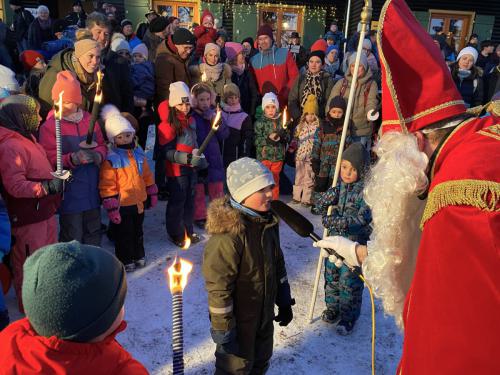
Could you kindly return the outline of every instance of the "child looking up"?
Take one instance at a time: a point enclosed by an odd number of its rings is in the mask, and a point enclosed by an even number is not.
[[[325,212],[330,205],[334,206],[332,214],[323,216],[323,224],[328,231],[328,235],[344,236],[365,246],[371,232],[370,224],[372,220],[371,212],[363,198],[364,177],[368,162],[368,153],[361,143],[353,143],[342,153],[342,158],[339,184],[323,194],[317,203],[321,212]],[[335,263],[337,258],[332,257],[332,262],[328,258],[329,254],[325,252],[325,296],[326,309],[322,315],[322,320],[328,323],[337,324],[336,328],[338,333],[342,335],[350,334],[360,314],[364,284],[362,280],[343,263],[339,268]]]
[[[274,181],[272,174],[263,164],[254,159],[244,157],[230,164],[227,170],[227,181],[230,197],[213,201],[208,209],[207,231],[211,236],[205,247],[202,267],[208,298],[212,338],[217,345],[215,354],[216,360],[216,373],[231,374],[264,374],[268,368],[273,348],[273,318],[282,326],[287,326],[293,318],[292,306],[295,302],[291,297],[290,287],[287,278],[284,256],[280,247],[278,218],[270,211]],[[278,313],[275,318],[274,307],[275,303],[278,307]]]
[[[282,169],[285,156],[286,147],[289,136],[287,130],[282,127],[281,117],[279,111],[279,104],[277,96],[271,92],[265,94],[262,100],[262,105],[263,113],[261,118],[256,121],[255,126],[255,142],[257,159],[271,171],[274,177],[273,200],[279,199],[279,176]]]
[[[99,186],[100,192],[104,207],[108,213],[111,229],[115,239],[115,253],[117,257],[124,265],[127,272],[133,271],[138,267],[144,267],[146,263],[143,240],[144,209],[156,206],[158,189],[154,182],[154,177],[150,170],[145,153],[135,142],[135,131],[130,122],[123,117],[115,106],[107,104],[101,111],[101,115],[104,120],[108,139],[111,143],[110,151],[101,168]]]

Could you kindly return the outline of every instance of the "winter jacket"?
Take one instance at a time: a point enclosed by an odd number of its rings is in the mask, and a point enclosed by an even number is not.
[[[23,85],[22,91],[27,95],[29,95],[35,98],[39,98],[39,88],[40,82],[46,72],[46,68],[41,69],[33,68],[29,73],[27,78]]]
[[[134,96],[148,100],[153,100],[155,92],[155,81],[154,66],[150,61],[146,61],[146,62],[138,64],[131,64],[131,74],[133,86],[133,94]]]
[[[60,202],[60,195],[47,195],[41,184],[42,181],[54,179],[51,173],[53,169],[42,146],[36,142],[35,138],[28,139],[16,132],[0,126],[0,163],[1,193],[6,203],[11,221],[13,227],[22,226],[47,220],[55,214]]]
[[[14,11],[13,19],[13,23],[16,40],[17,42],[21,42],[24,39],[28,40],[28,30],[30,25],[34,19],[33,15],[28,11],[23,8],[20,8]]]
[[[364,184],[362,179],[350,184],[346,184],[342,181],[334,188],[330,188],[323,194],[321,194],[316,202],[316,206],[319,211],[326,213],[328,206],[333,205],[334,207],[331,215],[324,214],[322,221],[324,227],[327,228],[329,236],[337,235],[345,237],[364,245],[368,241],[371,231],[370,224],[372,220],[371,210],[367,205],[363,198],[363,192]]]
[[[319,120],[316,116],[316,120],[311,123],[307,123],[304,118],[296,128],[295,131],[294,137],[297,141],[296,160],[303,161],[307,161],[311,160],[312,151],[314,143],[314,139],[319,125]]]
[[[217,103],[222,99],[224,92],[223,92],[225,84],[231,83],[232,71],[231,67],[227,64],[223,63],[223,68],[221,73],[219,77],[216,81],[212,81],[208,80],[205,82],[211,86],[215,92],[217,96]],[[205,66],[206,68],[206,63],[202,63],[198,65],[193,65],[189,67],[190,74],[193,81],[191,81],[193,85],[201,81],[201,78],[204,72]]]
[[[299,70],[306,65],[307,61],[308,54],[307,51],[302,45],[298,46],[299,48],[298,52],[294,53],[293,50],[294,45],[290,45],[289,44],[288,49],[292,55],[293,58],[296,63],[297,67]]]
[[[43,55],[45,57],[46,61],[50,61],[55,54],[65,49],[74,47],[74,43],[73,40],[63,37],[64,38],[47,41],[42,44],[42,51],[40,51]]]
[[[156,61],[156,58],[158,54],[158,49],[161,44],[163,44],[164,40],[159,36],[155,34],[150,32],[149,29],[145,32],[143,39],[142,37],[142,42],[147,46],[148,50],[148,60],[153,63],[157,62]]]
[[[107,155],[106,160],[102,163],[100,171],[99,188],[101,198],[118,197],[121,206],[132,206],[137,205],[139,214],[144,211],[144,203],[147,199],[146,188],[154,184],[154,177],[149,167],[146,155],[140,146],[137,146],[133,149],[126,149],[115,147],[111,148]]]
[[[191,76],[188,67],[188,60],[183,60],[178,54],[175,46],[170,35],[167,40],[159,45],[156,58],[155,65],[156,93],[156,104],[158,105],[169,97],[169,90],[170,84],[179,81],[183,81],[191,88]]]
[[[208,182],[221,182],[225,181],[225,173],[221,151],[220,145],[229,135],[229,128],[222,121],[216,133],[216,136],[212,138],[204,152],[206,158],[209,166],[208,169]],[[205,119],[202,115],[195,111],[194,110],[193,117],[196,124],[197,144],[201,145],[211,130],[211,121]]]
[[[286,48],[278,48],[274,45],[268,51],[261,51],[250,59],[251,66],[261,95],[271,91],[277,93],[279,99],[280,107],[286,106],[289,92],[295,81],[299,73],[298,69],[292,56]]]
[[[301,101],[306,82],[306,73],[300,74],[299,78],[295,80],[288,97],[288,109],[291,117],[295,120],[299,120],[302,115],[302,108]],[[320,71],[320,83],[322,90],[322,97],[317,98],[319,110],[319,118],[325,118],[325,108],[327,100],[329,97],[334,84],[331,75],[325,71]]]
[[[467,107],[473,107],[478,106],[483,104],[484,89],[483,86],[483,73],[482,69],[473,66],[471,70],[471,74],[466,79],[461,79],[458,75],[459,68],[458,67],[458,63],[453,63],[450,67],[451,74],[454,81]]]
[[[142,43],[141,39],[137,37],[135,33],[134,33],[128,37],[126,37],[126,39],[129,44],[130,49],[132,50],[138,45]],[[148,52],[148,56],[149,58],[149,54]]]
[[[137,37],[142,40],[143,40],[146,33],[149,29],[149,23],[147,22],[142,22],[137,26],[136,33]]]
[[[249,327],[254,327],[258,321],[263,326],[274,319],[274,305],[290,305],[290,294],[284,258],[280,245],[278,219],[270,213],[264,217],[253,217],[232,207],[224,197],[211,202],[208,211],[206,230],[210,237],[204,249],[202,270],[208,295],[208,300],[211,324],[213,330],[227,331],[236,327],[238,338],[253,337],[255,331],[249,331]]]
[[[256,82],[254,77],[247,67],[241,75],[236,74],[238,73],[233,72],[231,77],[231,81],[239,87],[240,93],[240,101],[243,111],[247,113],[252,119],[255,118],[255,113],[257,104],[259,101],[259,94]]]
[[[356,90],[355,90],[353,110],[351,118],[354,125],[354,136],[371,136],[373,131],[373,124],[367,120],[367,113],[371,110],[376,110],[378,103],[377,96],[378,90],[376,82],[374,81],[372,72],[368,69],[362,77],[358,77]],[[330,102],[334,97],[342,95],[347,103],[348,100],[352,78],[350,71],[348,71],[343,79],[339,80],[334,86],[331,92],[324,111],[328,111],[328,107]]]
[[[194,28],[193,33],[197,40],[196,44],[195,53],[195,58],[199,58],[203,56],[205,47],[207,43],[215,43],[216,38],[217,34],[217,30],[214,28],[207,28],[202,25],[200,25]],[[213,17],[212,15],[212,19],[214,19]]]
[[[325,33],[324,37],[325,41],[330,35],[334,39],[335,43],[340,50],[342,45],[345,41],[344,33],[338,30],[335,32],[331,32],[333,31],[329,30]]]
[[[82,11],[78,13],[76,12],[71,12],[65,17],[65,21],[70,25],[75,25],[79,27],[80,28],[85,28],[85,22],[87,17],[86,13],[82,10]]]
[[[28,31],[28,48],[32,50],[42,50],[42,43],[55,39],[52,32],[52,20],[50,20],[50,23],[46,29],[43,29],[41,26],[38,18],[34,18],[36,19],[30,24]]]
[[[492,71],[489,75],[488,78],[488,89],[489,91],[487,95],[484,100],[486,103],[490,101],[491,101],[492,97],[498,92],[500,92],[500,65],[499,63]]]
[[[340,143],[342,130],[341,126],[337,127],[333,126],[329,121],[323,121],[320,126],[315,132],[311,157],[314,172],[317,176],[322,178],[333,179]]]
[[[80,150],[80,142],[85,141],[89,127],[90,119],[91,115],[87,112],[83,112],[83,119],[77,123],[62,119],[61,124],[62,160],[64,169],[71,170],[72,174],[71,183],[66,184],[65,189],[64,196],[59,213],[66,214],[78,213],[100,207],[100,200],[98,188],[99,176],[99,166],[93,163],[89,164],[76,166],[72,163],[71,154]],[[40,127],[39,134],[39,139],[40,143],[45,149],[48,158],[54,169],[56,168],[56,159],[55,120],[53,111],[51,111],[48,116],[44,124]],[[105,160],[107,150],[100,127],[96,124],[93,138],[98,146],[92,150],[98,152],[101,156],[101,160]]]
[[[334,63],[330,63],[326,57],[325,60],[325,64],[322,69],[330,74],[330,78],[334,81],[335,84],[336,80],[336,76],[341,76],[344,74],[343,73],[340,69],[340,61],[337,59]]]
[[[254,123],[255,137],[256,155],[258,160],[266,160],[274,162],[284,161],[285,157],[286,146],[289,139],[288,132],[282,129],[282,125],[281,116],[276,119],[269,119],[263,115]],[[274,132],[280,132],[280,141],[276,142],[270,139],[269,140],[269,135]]]
[[[60,340],[54,336],[49,338],[38,335],[31,326],[28,319],[24,318],[13,323],[0,333],[0,375],[14,374],[33,375],[37,374],[52,375],[148,375],[147,371],[142,364],[135,360],[118,342],[115,336],[126,329],[126,323],[122,322],[116,331],[99,343],[82,343]]]
[[[189,175],[193,173],[193,168],[189,165],[181,165],[172,160],[167,157],[167,153],[171,150],[176,150],[182,152],[191,153],[193,149],[197,147],[196,123],[193,117],[189,115],[185,117],[178,114],[183,130],[182,136],[177,135],[174,126],[168,120],[170,110],[174,110],[169,107],[168,100],[164,100],[158,107],[158,114],[161,121],[158,127],[158,142],[161,149],[161,153],[165,155],[166,163],[166,173],[167,177],[176,177],[185,175]]]

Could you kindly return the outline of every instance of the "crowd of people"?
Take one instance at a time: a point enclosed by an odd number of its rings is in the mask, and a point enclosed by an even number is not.
[[[291,204],[306,206],[314,214],[320,215],[329,236],[342,236],[365,246],[371,234],[372,214],[363,198],[364,178],[370,165],[370,154],[380,123],[381,65],[373,31],[363,40],[361,56],[357,56],[358,32],[346,41],[335,21],[308,50],[300,42],[300,34],[293,33],[287,46],[277,46],[271,25],[260,25],[257,34],[238,43],[229,40],[227,32],[216,27],[214,16],[206,9],[192,31],[179,26],[179,20],[149,11],[140,25],[119,17],[111,5],[87,15],[80,1],[73,2],[73,11],[64,19],[53,20],[47,7],[39,6],[34,17],[16,0],[9,0],[14,13],[13,29],[15,46],[0,39],[0,105],[0,154],[2,241],[0,256],[10,251],[10,262],[19,309],[30,318],[14,328],[21,332],[90,344],[98,337],[110,355],[120,356],[129,374],[146,371],[111,340],[123,324],[124,277],[117,262],[89,250],[87,245],[100,246],[102,235],[106,232],[126,273],[146,266],[143,227],[145,211],[166,199],[166,238],[179,247],[202,241],[204,229],[210,237],[205,250],[203,270],[208,294],[213,338],[216,345],[216,368],[223,373],[263,373],[268,368],[272,350],[274,303],[280,308],[276,320],[286,326],[293,318],[291,295],[279,242],[277,218],[269,213],[269,201],[279,199],[285,163],[295,169]],[[102,280],[92,285],[107,290],[114,308],[103,313],[92,311],[97,322],[82,330],[71,325],[69,315],[78,311],[60,312],[64,327],[50,326],[46,313],[34,306],[36,298],[57,298],[37,295],[35,269],[46,267],[87,267],[94,262],[103,262],[116,279],[114,290]],[[487,104],[500,89],[500,45],[474,39],[450,61],[450,46],[438,36],[433,37],[467,108]],[[363,285],[355,271],[325,254],[325,308],[321,319],[334,325],[340,335],[350,334],[360,313]],[[349,95],[354,88],[354,100],[337,187],[332,185]],[[81,283],[74,295],[57,296],[63,305],[84,297],[86,276],[74,268],[70,273],[60,270],[63,282]],[[144,149],[151,125],[155,127],[154,170],[150,169]],[[240,294],[265,299],[260,319],[246,319],[259,313],[242,298],[232,309]],[[8,325],[8,314],[0,292],[0,329]],[[219,128],[203,150],[198,150],[216,124]],[[60,179],[61,168],[71,171],[71,180]],[[50,252],[61,251],[61,264],[50,258]],[[264,259],[241,255],[263,250]],[[101,206],[106,211],[110,224],[101,222]],[[73,265],[61,265],[74,250]],[[277,287],[264,290],[259,286],[270,282]],[[220,111],[220,122],[213,121]]]

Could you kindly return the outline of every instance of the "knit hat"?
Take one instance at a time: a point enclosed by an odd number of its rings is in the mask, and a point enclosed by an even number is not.
[[[363,38],[362,47],[363,49],[367,49],[372,50],[372,44],[370,40],[365,38],[364,40]]]
[[[111,44],[111,50],[115,52],[117,52],[122,50],[126,50],[130,53],[131,52],[129,43],[125,40],[119,39],[115,39]]]
[[[358,176],[362,175],[364,171],[368,161],[368,153],[366,149],[362,144],[358,142],[359,143],[354,143],[349,146],[342,154],[342,159],[349,161],[352,165],[358,172]]]
[[[215,19],[213,15],[208,9],[204,9],[200,20],[200,23],[203,24],[203,22],[206,17],[210,17],[212,18],[212,22],[215,22]]]
[[[50,13],[49,9],[48,7],[44,5],[40,5],[36,10],[37,17],[40,13]]]
[[[105,123],[105,128],[107,137],[110,142],[114,143],[114,138],[120,134],[127,132],[135,133],[135,130],[131,124],[126,118],[122,116],[120,112],[115,106],[111,104],[106,104],[103,108],[101,112],[101,116]]]
[[[129,121],[132,126],[136,132],[139,128],[139,124],[137,120],[131,113],[127,112],[121,112],[121,115],[128,121]]]
[[[125,26],[130,25],[132,26],[133,24],[131,20],[127,19],[123,19],[120,24],[121,28],[123,29]]]
[[[218,30],[216,34],[216,40],[220,37],[221,37],[225,40],[223,41],[227,41],[228,37],[228,35],[226,31],[224,30]]]
[[[148,60],[148,55],[149,55],[147,46],[143,43],[139,43],[132,51],[132,55],[138,53],[136,54],[140,54],[145,58],[143,59]]]
[[[15,77],[15,73],[9,68],[5,66],[1,65],[0,66],[0,88],[6,88],[7,90],[16,92],[20,91],[19,83],[18,82]]]
[[[240,43],[232,42],[226,42],[224,47],[227,59],[227,61],[231,61],[235,59],[236,59],[237,55],[241,53],[243,51],[243,47]]]
[[[267,92],[262,99],[262,109],[264,110],[267,105],[274,105],[276,108],[278,112],[279,110],[279,102],[277,96],[272,92]]]
[[[347,104],[345,100],[342,96],[336,96],[330,101],[328,111],[329,111],[333,108],[341,108],[344,112],[345,113],[347,108]]]
[[[149,29],[150,33],[155,33],[164,31],[167,27],[168,25],[168,21],[165,17],[161,16],[159,16],[150,22]]]
[[[169,106],[174,107],[183,103],[187,103],[191,104],[191,97],[189,88],[184,81],[179,81],[170,84],[169,89]]]
[[[478,58],[478,51],[473,47],[469,46],[462,49],[457,56],[456,61],[459,61],[462,56],[467,55],[472,55],[472,56],[474,60],[474,64],[475,64]]]
[[[247,157],[243,157],[229,164],[226,172],[227,174],[227,183],[228,189],[233,199],[239,203],[243,202],[249,196],[262,189],[275,184],[272,173],[260,161]]]
[[[100,46],[98,42],[92,39],[82,39],[74,43],[74,55],[77,59],[89,51],[95,48],[100,48]]]
[[[310,49],[311,53],[315,51],[322,51],[324,54],[326,51],[328,46],[325,40],[323,39],[318,39],[318,40],[314,42]]]
[[[60,339],[79,342],[88,342],[104,333],[112,326],[124,304],[127,291],[126,274],[123,266],[117,258],[104,249],[88,245],[83,245],[75,241],[44,246],[27,259],[24,265],[24,276],[22,288],[22,298],[25,311],[31,325],[38,335],[46,337],[54,336]]]
[[[20,55],[20,60],[23,66],[25,71],[27,72],[31,71],[36,64],[40,61],[44,62],[44,57],[38,51],[32,50],[24,50]]]
[[[337,45],[332,45],[328,47],[326,51],[325,56],[326,58],[329,55],[332,50],[336,50],[337,51],[337,55],[338,57],[339,49]]]
[[[114,40],[118,39],[125,40],[126,42],[126,38],[125,35],[119,32],[114,32],[111,38],[111,44]]]
[[[172,42],[176,45],[195,45],[196,43],[196,39],[194,36],[188,29],[184,28],[178,28],[174,33],[172,36]]]
[[[328,31],[325,35],[324,39],[326,40],[331,39],[329,40],[334,40],[335,42],[335,35],[332,31]]]
[[[303,107],[303,114],[313,114],[318,115],[319,111],[317,99],[315,95],[309,94]]]
[[[220,48],[217,44],[213,43],[207,43],[205,46],[204,53],[204,57],[207,53],[208,54],[209,51],[214,50],[216,51],[218,56],[220,56]]]
[[[321,61],[323,64],[325,57],[325,53],[321,50],[315,50],[310,53],[309,56],[308,60],[312,57],[318,57]]]
[[[223,90],[223,98],[225,102],[229,96],[238,96],[236,97],[240,98],[240,92],[239,88],[236,84],[232,83],[227,83],[229,84],[225,84]]]
[[[360,62],[360,64],[362,64],[366,71],[368,67],[368,62],[367,57],[363,52],[361,55]],[[348,59],[348,64],[349,68],[352,64],[355,64],[356,56],[357,56],[357,52],[355,52],[351,54]]]
[[[246,42],[250,44],[252,47],[252,49],[254,45],[254,41],[253,38],[249,37],[248,37],[244,39],[243,39],[241,43],[242,45]]]
[[[257,38],[262,35],[264,35],[269,36],[273,41],[274,39],[273,30],[269,24],[264,24],[259,27],[257,35]]]
[[[57,73],[56,80],[52,88],[52,99],[54,102],[58,101],[60,93],[64,90],[63,97],[63,101],[64,101],[80,105],[82,102],[82,96],[81,91],[80,84],[76,77],[70,70],[65,70]]]

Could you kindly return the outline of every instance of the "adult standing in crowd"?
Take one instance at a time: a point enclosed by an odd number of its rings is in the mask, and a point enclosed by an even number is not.
[[[266,24],[259,27],[257,35],[257,40],[260,51],[249,60],[258,86],[259,92],[261,96],[269,92],[273,92],[278,96],[280,107],[284,108],[287,103],[289,92],[299,73],[295,62],[289,51],[285,48],[279,48],[275,46],[273,31],[270,25]]]
[[[480,47],[480,52],[476,60],[476,66],[481,68],[486,71],[488,70],[488,66],[492,64],[493,63],[492,59],[495,46],[493,42],[490,40],[485,40],[481,42]]]
[[[0,20],[0,65],[3,65],[11,69],[13,68],[13,65],[12,58],[9,51],[9,47],[7,44],[7,36],[8,30],[7,26],[4,22]]]
[[[480,49],[479,45],[478,34],[472,33],[467,44],[467,46],[470,46],[474,48],[479,52]]]
[[[155,19],[159,17],[158,13],[153,9],[151,9],[145,14],[145,18],[148,20],[145,22],[141,22],[137,27],[136,34],[139,39],[143,40],[144,37],[146,33],[149,28],[151,22]]]
[[[0,160],[1,194],[6,203],[12,227],[12,233],[16,240],[13,246],[11,258],[14,276],[14,287],[18,301],[20,311],[23,312],[21,289],[23,277],[23,265],[27,257],[43,246],[57,242],[57,226],[55,215],[60,202],[60,194],[63,189],[63,181],[51,175],[52,167],[43,148],[36,140],[33,134],[37,132],[41,119],[39,113],[40,107],[34,98],[24,95],[16,95],[5,98],[0,105]]]
[[[66,21],[68,25],[75,25],[79,28],[84,28],[87,16],[87,15],[83,9],[82,2],[79,0],[77,0],[73,2],[72,11],[65,17],[65,21]]]
[[[307,62],[307,70],[296,79],[293,85],[288,98],[288,107],[292,120],[297,121],[301,118],[303,107],[306,102],[309,95],[315,95],[319,108],[319,118],[324,118],[326,104],[333,87],[333,80],[331,76],[327,71],[323,70],[323,66],[325,58],[324,52],[320,50],[316,50],[311,53]]]
[[[250,37],[246,38],[242,40],[243,53],[245,57],[247,64],[249,64],[249,60],[256,54],[258,53],[258,51],[254,46],[254,39]]]
[[[340,51],[345,40],[344,34],[338,29],[338,25],[337,21],[332,21],[334,22],[331,22],[329,30],[325,33],[324,39],[326,40],[329,36],[333,37],[334,41],[334,43],[339,49]]]
[[[476,64],[478,57],[477,50],[473,47],[466,47],[461,50],[457,57],[457,61],[450,65],[450,69],[453,80],[465,103],[468,108],[482,105],[484,93],[483,76],[483,70],[474,65]]]
[[[288,46],[288,49],[292,55],[296,63],[299,70],[306,64],[307,58],[307,52],[305,48],[301,44],[300,36],[298,32],[292,32],[290,38],[290,42]]]
[[[125,37],[127,42],[128,42],[130,49],[132,50],[138,45],[142,43],[141,41],[136,35],[133,30],[133,26],[132,21],[128,19],[124,19],[121,23],[121,27],[122,33]]]
[[[10,8],[14,11],[12,29],[14,31],[18,50],[18,54],[29,48],[28,45],[28,30],[30,25],[34,19],[33,15],[28,11],[24,9],[23,5],[21,0],[9,0]]]
[[[180,26],[180,22],[179,18],[172,16],[168,18],[167,35],[168,36],[173,35],[175,32]]]
[[[148,59],[150,62],[155,63],[158,51],[158,47],[166,40],[167,36],[167,31],[168,21],[165,17],[161,16],[152,20],[147,31],[146,32],[143,39],[143,43],[147,46],[149,52]]]
[[[45,5],[40,5],[37,9],[36,13],[37,15],[33,22],[30,25],[28,31],[28,43],[29,49],[36,50],[41,50],[43,43],[54,39],[52,31],[52,20],[50,17],[49,9]]]

